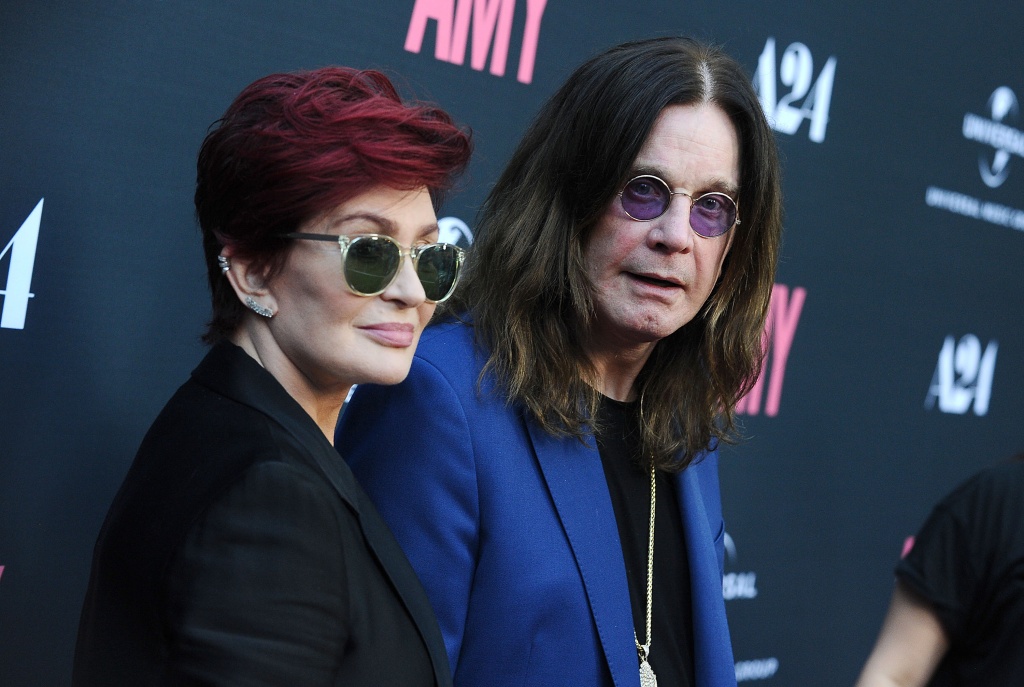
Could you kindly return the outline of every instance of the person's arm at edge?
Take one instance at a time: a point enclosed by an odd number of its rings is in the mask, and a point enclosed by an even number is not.
[[[875,645],[854,687],[923,687],[931,677],[940,661],[948,649],[949,639],[937,615],[929,604],[897,580],[887,614]]]

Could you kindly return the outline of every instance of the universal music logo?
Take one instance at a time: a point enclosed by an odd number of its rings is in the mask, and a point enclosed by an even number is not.
[[[751,599],[756,598],[758,591],[756,587],[756,572],[731,572],[723,574],[723,598],[727,601],[738,599]],[[724,536],[724,545],[729,563],[735,563],[737,559],[737,553],[735,544],[731,536],[726,532]]]
[[[980,145],[978,168],[981,179],[986,186],[992,189],[1002,186],[1010,174],[1013,157],[1024,158],[1024,132],[1017,128],[1020,114],[1019,102],[1015,93],[1008,86],[1000,86],[993,91],[988,100],[986,116],[969,112],[964,115],[961,131],[964,139]],[[1024,231],[1024,210],[977,198],[965,193],[929,186],[926,190],[926,202],[928,206],[1019,230]]]
[[[464,221],[457,217],[451,216],[446,216],[438,220],[439,234],[439,242],[457,244],[467,249],[473,243],[474,235],[471,229]]]
[[[1002,185],[1009,173],[1011,156],[1024,157],[1024,133],[1003,122],[1016,123],[1019,116],[1019,108],[1016,96],[1012,90],[1004,86],[996,89],[989,98],[988,105],[990,117],[984,117],[969,113],[965,114],[962,128],[963,138],[978,142],[995,151],[983,151],[979,156],[979,171],[985,184],[991,188],[996,188]]]
[[[780,663],[777,657],[768,657],[755,659],[739,660],[734,663],[735,675],[737,682],[766,680],[774,676],[779,670]],[[738,599],[753,599],[757,597],[756,572],[731,572],[723,574],[723,596],[726,601]],[[725,532],[723,541],[727,560],[730,565],[736,563],[738,559],[737,547],[731,535]]]

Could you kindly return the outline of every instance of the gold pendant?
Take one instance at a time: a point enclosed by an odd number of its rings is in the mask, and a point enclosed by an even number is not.
[[[649,663],[646,658],[641,661],[639,669],[641,687],[657,687],[657,679]]]

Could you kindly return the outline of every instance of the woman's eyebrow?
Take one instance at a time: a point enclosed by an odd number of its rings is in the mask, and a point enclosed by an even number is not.
[[[342,229],[345,224],[355,221],[363,221],[373,223],[377,228],[376,232],[394,237],[399,233],[399,229],[395,222],[386,216],[364,211],[365,212],[354,212],[330,219],[327,224],[327,229]],[[439,231],[439,227],[436,221],[423,224],[415,233],[417,239]]]

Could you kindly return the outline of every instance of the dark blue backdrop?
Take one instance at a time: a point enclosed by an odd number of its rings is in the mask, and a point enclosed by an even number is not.
[[[5,2],[0,14],[0,360],[0,685],[66,685],[94,537],[147,425],[202,354],[198,338],[209,307],[191,202],[195,155],[206,129],[244,85],[267,73],[336,63],[385,69],[408,94],[438,101],[475,130],[477,150],[467,181],[445,210],[472,228],[476,209],[532,114],[577,64],[603,47],[631,38],[682,33],[720,42],[748,67],[777,130],[785,167],[786,237],[773,308],[768,365],[761,387],[744,401],[747,441],[725,452],[721,474],[730,545],[724,583],[741,680],[780,685],[851,685],[879,627],[903,540],[917,529],[934,501],[969,473],[1023,448],[1024,315],[1021,270],[1024,263],[1024,40],[1024,8],[1018,3],[909,2],[883,9],[748,1],[615,3],[554,0],[413,0],[378,2],[109,1],[104,3]]]

